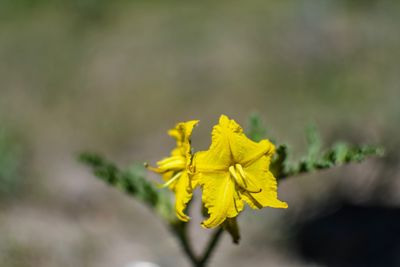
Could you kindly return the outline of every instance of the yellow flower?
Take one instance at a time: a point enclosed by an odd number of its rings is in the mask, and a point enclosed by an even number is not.
[[[172,150],[171,155],[157,162],[158,168],[147,167],[151,170],[163,175],[163,179],[167,182],[163,186],[168,186],[175,194],[175,208],[177,217],[181,220],[186,222],[190,219],[184,212],[185,208],[192,197],[193,190],[197,184],[191,179],[191,174],[188,167],[190,166],[192,157],[190,139],[193,129],[199,121],[195,120],[190,121],[178,123],[175,128],[168,131],[168,134],[176,139],[176,148]]]
[[[277,183],[275,178],[269,170],[271,158],[275,151],[274,145],[267,140],[263,140],[257,143],[247,138],[243,132],[243,130],[234,120],[230,120],[227,116],[221,115],[218,125],[214,126],[212,134],[212,143],[209,150],[199,152],[194,155],[192,166],[195,175],[203,189],[202,200],[209,213],[209,218],[202,222],[203,226],[209,228],[215,227],[224,222],[226,218],[234,218],[243,210],[245,201],[252,209],[260,209],[264,207],[287,208],[287,204],[277,199]]]

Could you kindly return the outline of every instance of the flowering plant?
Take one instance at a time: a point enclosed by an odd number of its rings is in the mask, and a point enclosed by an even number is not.
[[[286,145],[275,146],[271,141],[264,139],[265,130],[261,125],[259,116],[253,116],[250,121],[250,128],[247,137],[240,125],[222,114],[219,123],[213,127],[211,145],[207,151],[200,151],[193,153],[191,145],[191,136],[194,128],[199,122],[195,120],[179,123],[167,133],[176,140],[176,146],[169,156],[157,162],[157,166],[153,167],[146,163],[145,168],[161,175],[164,182],[161,186],[157,186],[146,179],[145,171],[141,165],[134,165],[126,170],[119,169],[116,165],[93,153],[84,153],[80,154],[80,160],[92,168],[96,176],[114,186],[119,188],[145,203],[165,220],[174,234],[180,242],[185,253],[195,267],[206,266],[211,255],[214,250],[223,231],[229,232],[234,243],[238,243],[240,236],[236,218],[244,210],[245,204],[254,209],[260,209],[265,207],[280,208],[287,208],[288,204],[278,199],[277,188],[277,181],[298,174],[329,168],[351,162],[364,160],[367,156],[382,155],[382,148],[370,146],[350,146],[341,142],[335,144],[324,152],[321,152],[321,142],[319,136],[314,128],[310,128],[307,135],[309,146],[306,156],[297,163],[289,163],[288,158],[288,150]],[[196,255],[193,251],[187,229],[190,218],[188,214],[189,204],[197,187],[202,190],[202,204],[209,216],[200,224],[206,228],[216,228],[202,255]],[[169,196],[159,187],[168,187],[175,197],[174,205]]]

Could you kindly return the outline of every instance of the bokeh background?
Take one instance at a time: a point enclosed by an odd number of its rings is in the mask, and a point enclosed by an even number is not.
[[[245,126],[251,113],[258,112],[267,127],[269,136],[278,142],[290,144],[294,160],[300,158],[306,147],[303,129],[311,123],[317,125],[327,145],[339,139],[358,144],[382,144],[386,149],[386,157],[310,175],[304,175],[283,181],[279,187],[280,198],[290,203],[287,211],[268,209],[257,212],[247,210],[240,217],[242,243],[236,247],[226,235],[210,263],[215,266],[400,266],[399,216],[397,208],[400,204],[399,156],[400,88],[400,2],[387,0],[259,1],[219,1],[29,0],[0,0],[0,267],[63,266],[116,267],[140,260],[152,261],[163,267],[189,266],[177,243],[157,217],[136,201],[95,179],[89,170],[76,161],[78,153],[85,150],[103,153],[124,167],[136,162],[153,162],[169,153],[174,144],[165,132],[177,122],[197,118],[201,121],[192,139],[197,150],[206,149],[210,141],[209,132],[221,114],[227,114]],[[209,232],[200,228],[197,220],[192,227],[196,247],[200,250]]]

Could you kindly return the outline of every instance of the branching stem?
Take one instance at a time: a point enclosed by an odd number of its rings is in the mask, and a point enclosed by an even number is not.
[[[201,256],[197,256],[194,251],[192,247],[188,233],[188,223],[183,223],[179,222],[171,225],[173,231],[177,237],[186,255],[194,267],[203,267],[207,266],[207,264],[223,232],[223,228],[218,228],[212,235],[202,255]]]

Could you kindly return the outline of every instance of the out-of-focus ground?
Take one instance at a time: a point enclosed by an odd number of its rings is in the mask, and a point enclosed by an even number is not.
[[[305,150],[304,129],[310,122],[318,125],[327,144],[340,138],[355,143],[381,144],[387,148],[387,157],[319,173],[292,178],[281,183],[279,189],[280,198],[289,202],[289,210],[266,209],[258,212],[247,210],[239,217],[243,240],[239,246],[232,245],[227,235],[211,261],[213,266],[317,266],[298,256],[292,242],[292,225],[326,211],[328,204],[344,201],[354,204],[370,203],[394,207],[400,204],[399,156],[400,78],[400,2],[371,0],[365,1],[339,0],[315,1],[122,1],[82,0],[60,1],[0,0],[0,155],[0,234],[0,267],[67,266],[123,266],[135,260],[153,261],[163,267],[189,266],[174,239],[160,221],[140,203],[95,179],[75,158],[80,150],[93,150],[105,154],[124,167],[134,162],[154,161],[168,154],[174,142],[164,133],[178,121],[198,118],[201,122],[193,137],[195,149],[206,149],[210,141],[209,131],[223,112],[246,126],[248,114],[258,111],[268,128],[268,135],[276,141],[289,143],[296,158]],[[208,231],[201,229],[197,220],[192,229],[198,248],[205,242]]]

